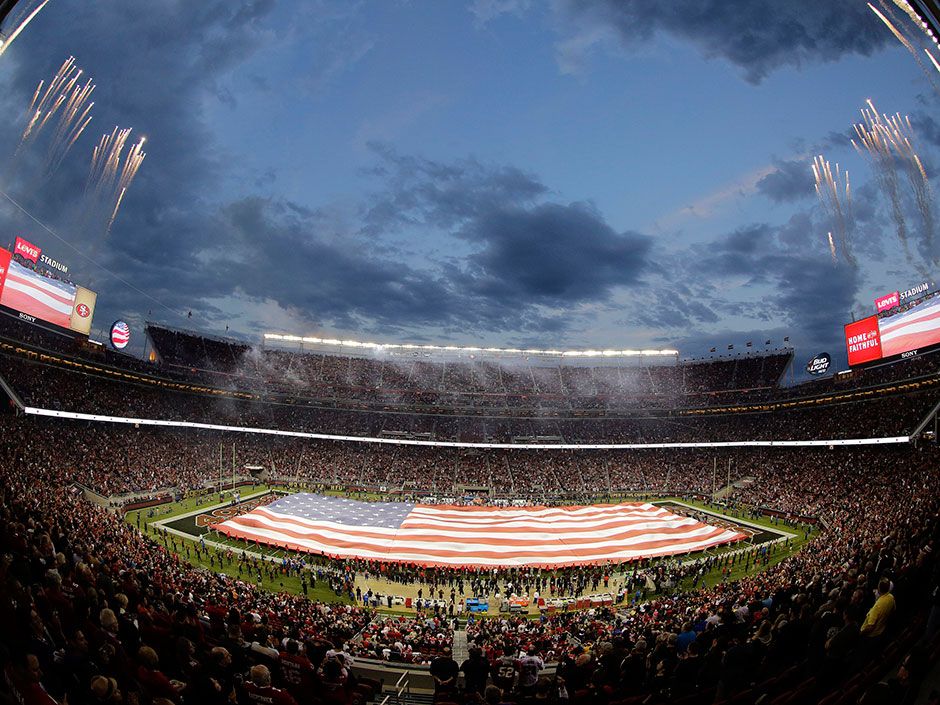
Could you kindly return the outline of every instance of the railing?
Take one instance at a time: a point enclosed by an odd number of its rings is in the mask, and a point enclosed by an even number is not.
[[[940,402],[938,402],[918,425],[910,435],[911,438],[917,438],[926,428],[930,423],[932,421],[936,422],[937,417],[940,412]]]
[[[395,687],[396,705],[402,705],[402,695],[404,694],[407,700],[410,696],[410,678],[409,680],[410,671],[406,670],[397,681]],[[386,705],[385,702],[389,696],[386,697],[382,705]]]

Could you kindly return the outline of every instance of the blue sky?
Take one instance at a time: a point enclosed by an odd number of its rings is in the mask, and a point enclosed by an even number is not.
[[[10,206],[0,202],[0,224],[7,233],[24,234],[71,265],[99,295],[97,326],[121,316],[137,326],[146,318],[216,333],[226,329],[255,338],[265,330],[386,340],[582,347],[677,347],[689,357],[735,342],[791,339],[805,358],[825,349],[842,356],[841,323],[871,310],[873,296],[913,283],[932,271],[934,257],[910,204],[904,202],[914,241],[910,258],[901,250],[878,180],[845,140],[867,97],[884,112],[910,114],[928,173],[937,162],[940,128],[931,117],[939,95],[929,78],[862,2],[838,0],[743,1],[468,0],[464,2],[185,2],[140,0],[53,0],[0,60],[0,187],[98,264],[93,266]],[[94,120],[57,172],[43,178],[41,138],[14,157],[32,92],[70,54],[96,81]],[[88,158],[99,135],[117,123],[147,136],[147,157],[109,235],[85,220]],[[825,235],[833,226],[815,199],[809,163],[816,152],[849,168],[856,197],[856,226],[850,237],[859,265],[831,261]],[[130,289],[104,270],[133,283]]]

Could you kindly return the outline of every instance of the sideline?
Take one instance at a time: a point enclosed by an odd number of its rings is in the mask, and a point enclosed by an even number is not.
[[[213,505],[203,506],[195,510],[181,514],[176,514],[160,520],[149,522],[149,526],[158,526],[163,529],[166,523],[216,510],[217,509],[231,506],[231,502],[223,502]],[[241,498],[239,503],[276,491],[268,487],[268,489],[259,491]],[[142,510],[132,510],[125,513],[128,514],[137,511],[144,511]],[[198,539],[190,534],[185,535]]]
[[[712,510],[703,509],[697,506],[688,504],[679,500],[663,500],[660,502],[675,504],[696,511],[733,522],[733,523],[745,525],[759,530],[777,534],[785,538],[797,538],[798,534],[785,531],[781,529],[771,528],[743,519],[721,514],[716,511]]]

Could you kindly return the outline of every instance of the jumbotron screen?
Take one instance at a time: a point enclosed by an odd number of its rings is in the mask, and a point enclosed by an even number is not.
[[[902,294],[899,305],[886,311],[846,325],[845,335],[849,366],[853,366],[896,357],[914,355],[940,343],[940,291],[932,291],[921,298],[905,301]],[[899,300],[895,293],[895,301]]]
[[[36,264],[41,251],[37,248],[29,249],[30,244],[18,237],[15,252],[23,262],[17,260],[10,251],[0,249],[0,305],[16,311],[25,320],[38,319],[83,335],[90,334],[97,294],[90,290],[72,283],[61,277],[47,276],[48,271],[39,266],[35,268],[29,266],[29,262]]]

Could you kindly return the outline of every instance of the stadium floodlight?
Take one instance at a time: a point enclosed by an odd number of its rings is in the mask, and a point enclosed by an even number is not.
[[[376,351],[393,350],[411,350],[449,352],[518,354],[589,358],[590,357],[636,357],[677,356],[680,351],[673,349],[582,349],[578,350],[501,348],[493,347],[421,344],[405,343],[380,343],[275,333],[264,333],[264,339],[283,342],[367,349]]]

